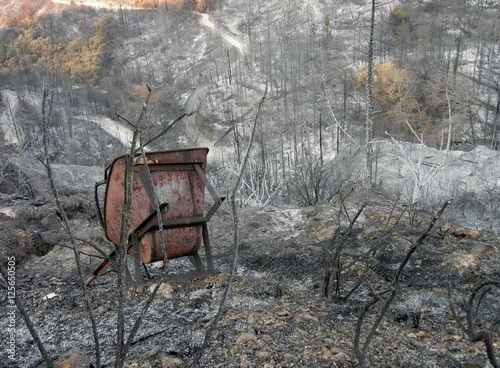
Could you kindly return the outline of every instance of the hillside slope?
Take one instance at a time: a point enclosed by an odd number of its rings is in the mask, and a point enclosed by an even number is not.
[[[152,10],[116,8],[117,2],[88,2],[83,6],[30,2],[31,11],[22,2],[2,1],[24,16],[25,23],[2,29],[0,46],[1,68],[0,120],[3,131],[0,158],[0,255],[4,266],[8,257],[15,257],[16,291],[53,360],[79,354],[86,366],[96,365],[94,345],[71,242],[63,226],[42,162],[42,104],[53,94],[48,124],[49,150],[57,190],[83,261],[84,280],[103,259],[96,247],[110,254],[114,246],[105,239],[94,205],[94,184],[104,179],[105,168],[115,158],[128,152],[133,130],[138,127],[141,139],[151,151],[206,146],[211,149],[206,174],[221,195],[227,195],[234,184],[255,123],[255,141],[237,196],[239,223],[239,256],[229,297],[199,366],[222,367],[356,367],[358,363],[354,348],[357,322],[371,302],[397,291],[371,342],[368,359],[372,366],[405,367],[489,367],[483,343],[471,343],[457,322],[466,323],[463,303],[482,282],[500,279],[500,168],[495,136],[495,79],[498,43],[493,30],[498,9],[486,2],[460,2],[449,0],[384,2],[377,10],[377,80],[394,82],[378,86],[373,190],[362,190],[365,173],[365,90],[363,82],[368,34],[369,0],[252,1],[226,0],[206,13],[168,6]],[[234,219],[227,200],[208,224],[217,274],[211,277],[165,283],[142,322],[126,360],[126,367],[190,366],[214,320],[229,281],[233,252]],[[118,298],[116,273],[111,269],[88,287],[98,326],[103,366],[114,365]],[[491,330],[496,356],[500,355],[499,295],[494,287],[483,289],[476,328]],[[0,366],[38,367],[42,361],[31,336],[16,313],[15,362],[0,356]],[[125,319],[127,333],[141,311],[151,290],[136,294],[132,288],[126,296]],[[184,274],[193,268],[186,258],[169,261],[166,269],[155,263],[146,266],[151,276]],[[381,307],[380,302],[370,309],[361,330],[361,343]],[[9,318],[0,319],[0,338],[9,341]],[[2,292],[0,310],[4,318],[11,299]],[[446,202],[448,207],[429,233],[424,233]],[[449,291],[459,314],[451,313]],[[401,274],[397,272],[407,256],[409,261]]]
[[[432,216],[423,212],[414,212],[381,190],[369,193],[356,189],[345,188],[345,192],[330,203],[320,203],[316,207],[272,206],[240,209],[240,253],[235,280],[222,317],[201,359],[201,366],[241,367],[320,366],[356,367],[358,362],[353,351],[355,327],[361,312],[370,299],[370,291],[386,288],[411,245],[425,230]],[[487,358],[482,344],[472,344],[462,333],[450,311],[447,290],[449,280],[459,308],[461,298],[467,297],[477,281],[499,278],[498,232],[481,230],[478,238],[461,236],[456,225],[440,219],[429,236],[412,256],[403,274],[397,296],[387,312],[370,346],[369,363],[378,366],[421,366],[458,367],[473,363],[486,367]],[[81,359],[88,364],[95,364],[94,348],[73,254],[47,187],[45,177],[39,163],[23,163],[29,165],[36,201],[1,196],[0,228],[4,229],[2,256],[16,256],[16,291],[51,357],[62,363],[67,359]],[[228,280],[233,249],[232,216],[226,203],[214,217],[209,226],[217,275],[213,277],[165,283],[146,314],[126,360],[126,367],[147,366],[190,366],[215,315]],[[97,246],[108,252],[112,250],[98,225],[92,203],[92,182],[99,179],[98,169],[62,165],[54,167],[59,191],[83,259],[84,273],[87,277],[101,261],[93,246]],[[98,326],[103,365],[113,366],[117,301],[116,274],[111,270],[95,280],[89,289]],[[339,292],[343,298],[353,288],[347,303],[324,297],[326,264],[325,253],[339,246],[333,239],[337,227],[346,232],[349,220],[344,217],[338,221],[339,211],[342,207],[352,216],[367,204],[344,241],[341,253],[342,264],[351,265],[342,272]],[[0,367],[36,367],[42,361],[25,326],[18,320],[16,328],[16,361],[12,362],[2,356]],[[125,311],[127,331],[138,316],[151,290],[144,293],[128,292]],[[495,320],[500,303],[496,293],[485,299],[481,317],[481,327]],[[171,275],[184,274],[192,269],[187,259],[170,260],[167,267]],[[147,266],[151,276],[158,277],[166,271],[156,263]],[[0,320],[0,338],[8,338],[8,319]],[[365,269],[365,256],[377,248]],[[368,324],[378,312],[375,308],[366,319]],[[495,342],[500,338],[497,327],[492,329]],[[364,281],[359,288],[353,289],[361,275]],[[0,302],[4,312],[7,301],[5,296]]]

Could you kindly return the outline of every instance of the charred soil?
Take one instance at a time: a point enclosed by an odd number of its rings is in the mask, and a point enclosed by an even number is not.
[[[412,212],[384,195],[360,193],[342,204],[340,200],[318,204],[314,209],[289,206],[270,206],[240,209],[240,239],[237,271],[221,317],[199,364],[206,367],[353,367],[359,364],[353,350],[355,331],[361,313],[374,295],[384,296],[407,252],[429,225],[433,215],[425,212]],[[458,318],[465,324],[463,305],[476,285],[486,280],[499,280],[500,258],[497,247],[498,233],[480,229],[478,238],[467,237],[467,228],[462,234],[457,226],[440,219],[426,238],[412,255],[397,286],[398,291],[371,340],[367,357],[372,366],[431,367],[489,367],[484,343],[472,343],[459,327],[450,307],[449,291],[451,291]],[[54,204],[48,200],[32,200],[4,196],[0,226],[3,230],[3,257],[16,256],[16,290],[53,361],[76,360],[84,367],[95,363],[93,336],[70,243],[65,235]],[[126,360],[126,367],[144,367],[189,366],[203,343],[204,337],[216,314],[229,279],[233,245],[232,213],[224,205],[212,219],[209,227],[217,275],[183,282],[168,282],[163,285],[144,318]],[[93,212],[89,193],[74,191],[63,199],[70,214],[70,222],[78,238],[86,275],[90,274],[100,262],[91,243],[109,251],[113,249],[105,239]],[[98,325],[104,366],[113,366],[118,299],[116,273],[111,270],[94,281],[89,288]],[[16,361],[12,363],[4,356],[1,360],[1,366],[35,367],[44,365],[33,339],[17,313],[16,336]],[[478,327],[492,330],[496,355],[500,354],[500,328],[499,323],[500,297],[497,289],[485,295],[478,319]],[[126,326],[128,334],[152,290],[147,288],[142,294],[130,289],[126,301]],[[367,314],[361,329],[361,344],[382,307],[378,302]],[[169,261],[166,269],[174,275],[191,271],[191,264],[183,259]],[[325,287],[325,272],[332,267],[331,258],[340,245],[340,253],[328,297]],[[364,203],[368,203],[349,232],[349,218],[338,214],[344,206],[351,220]],[[157,263],[148,266],[151,276],[158,277],[166,271]],[[4,341],[8,339],[6,320],[2,315],[0,335]],[[3,315],[8,301],[4,295],[1,301]]]

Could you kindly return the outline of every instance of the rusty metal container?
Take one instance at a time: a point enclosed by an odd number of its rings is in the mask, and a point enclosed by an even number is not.
[[[152,190],[156,194],[159,204],[168,203],[168,209],[162,218],[166,225],[168,220],[183,219],[189,219],[203,217],[204,203],[204,184],[192,164],[198,164],[205,173],[208,148],[193,149],[151,153],[146,155],[151,178],[149,179],[142,156],[137,157],[134,163],[133,186],[129,233],[131,233],[155,211],[155,205]],[[109,174],[105,196],[104,213],[106,237],[117,246],[120,244],[120,233],[121,229],[125,179],[125,157],[120,157],[113,162]],[[202,224],[186,227],[165,229],[166,250],[168,259],[197,254],[202,238]],[[158,231],[149,231],[139,241],[140,257],[141,263],[150,263],[164,259]]]
[[[207,222],[220,206],[224,198],[217,195],[205,176],[208,148],[191,149],[146,153],[145,158],[139,154],[134,158],[133,171],[130,223],[127,230],[127,252],[134,256],[136,285],[140,283],[140,263],[145,264],[190,255],[198,272],[204,267],[197,252],[203,239],[209,273],[213,272],[213,267],[207,227]],[[96,200],[100,217],[107,239],[118,247],[120,242],[126,174],[126,155],[114,160],[107,175],[104,202],[104,211],[100,210],[96,183]],[[111,265],[116,268],[116,252],[113,252],[94,272],[85,284],[88,285]],[[204,203],[205,187],[215,201],[211,209],[204,216]],[[161,243],[160,231],[163,231],[165,245]],[[158,208],[161,214],[161,225],[158,219]],[[163,248],[167,254],[164,258]]]

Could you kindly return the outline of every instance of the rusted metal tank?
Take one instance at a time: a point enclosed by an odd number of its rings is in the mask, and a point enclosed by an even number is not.
[[[163,245],[160,239],[160,231],[164,231],[165,247],[168,259],[186,256],[194,256],[199,263],[198,251],[203,239],[208,266],[213,268],[206,224],[225,198],[219,198],[205,177],[208,148],[203,148],[146,153],[145,158],[139,155],[134,158],[131,206],[130,216],[128,253],[134,255],[136,264],[140,262],[145,264],[164,260]],[[115,159],[109,170],[104,201],[103,222],[106,238],[118,247],[120,242],[126,173],[126,155]],[[88,285],[112,263],[115,256],[114,251],[96,270],[86,283]],[[206,186],[215,201],[214,206],[204,217],[204,198]],[[162,223],[161,230],[156,211],[160,207]]]

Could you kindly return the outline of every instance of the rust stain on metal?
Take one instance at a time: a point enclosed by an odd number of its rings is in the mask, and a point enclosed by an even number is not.
[[[169,209],[162,220],[197,217],[203,216],[204,186],[194,169],[188,171],[185,164],[198,163],[205,172],[208,149],[193,149],[177,151],[152,153],[147,155],[149,169],[151,176],[153,189],[157,196],[160,203],[169,203]],[[104,210],[106,237],[113,243],[118,246],[120,242],[120,234],[124,195],[125,165],[125,156],[114,161],[109,173],[108,185],[106,191]],[[147,178],[141,175],[140,170],[145,169],[145,164],[135,164],[134,169],[130,224],[130,232],[141,224],[155,209],[155,205],[147,189]],[[169,229],[165,233],[167,255],[169,259],[196,254],[201,243],[201,226],[187,228]],[[141,262],[148,263],[163,260],[163,254],[159,240],[158,230],[149,233],[140,240]]]

